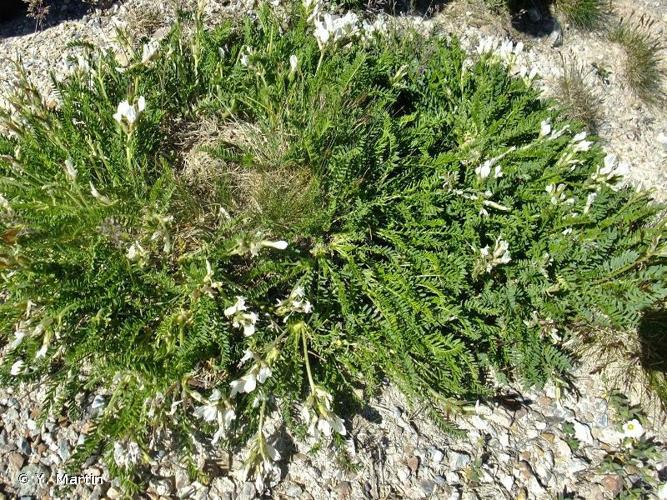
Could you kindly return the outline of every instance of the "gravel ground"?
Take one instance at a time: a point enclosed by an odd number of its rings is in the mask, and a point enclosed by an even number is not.
[[[531,392],[507,386],[496,400],[480,404],[456,419],[463,432],[458,437],[440,431],[390,385],[351,423],[346,447],[355,467],[341,467],[332,451],[313,451],[314,442],[297,443],[278,433],[275,444],[283,456],[281,481],[270,492],[274,498],[354,499],[367,498],[552,498],[562,494],[589,499],[612,498],[640,475],[642,469],[634,466],[621,473],[603,473],[600,466],[608,454],[623,450],[622,417],[610,408],[609,393],[619,369],[590,364],[578,367],[573,376],[575,390],[559,394],[554,386]],[[658,134],[667,132],[667,110],[643,106],[624,85],[621,77],[622,55],[617,47],[597,35],[583,34],[564,26],[561,45],[553,47],[554,37],[531,38],[506,30],[502,23],[486,14],[477,5],[457,2],[423,24],[427,28],[438,26],[461,37],[464,47],[473,51],[481,36],[513,37],[527,46],[517,63],[536,68],[543,79],[539,83],[547,96],[553,94],[554,82],[560,71],[560,54],[576,59],[584,66],[600,65],[610,72],[606,83],[597,78],[592,83],[602,95],[600,136],[606,147],[631,165],[629,182],[655,189],[656,198],[667,199],[667,154],[658,142]],[[19,497],[54,498],[119,498],[119,485],[110,479],[106,466],[96,456],[88,460],[79,474],[93,484],[57,484],[77,443],[84,441],[90,420],[49,419],[42,427],[37,424],[44,389],[37,387],[22,387],[14,389],[0,388],[0,499]],[[84,40],[108,47],[116,27],[126,27],[136,36],[157,34],[170,24],[169,9],[156,0],[129,0],[106,10],[87,10],[77,3],[65,1],[50,26],[34,34],[29,25],[0,26],[0,57],[21,57],[31,75],[46,94],[49,90],[46,74],[61,65],[69,41]],[[230,454],[202,445],[196,461],[211,480],[193,481],[167,438],[153,455],[147,475],[148,486],[144,498],[252,498],[259,496],[252,483],[242,481],[240,471],[245,449]],[[625,2],[615,6],[621,14],[634,10],[651,13],[663,30],[667,24],[667,0]],[[211,1],[208,7],[208,22],[214,24],[230,15],[246,15],[253,3]],[[658,457],[649,461],[643,471],[659,481],[667,480],[667,453],[660,443]],[[664,414],[648,406],[650,424],[644,431],[662,443],[667,436]],[[633,402],[642,402],[637,382],[627,389]],[[0,91],[10,89],[11,81],[0,82]]]

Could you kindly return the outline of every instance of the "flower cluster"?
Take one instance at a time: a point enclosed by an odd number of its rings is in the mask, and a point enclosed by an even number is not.
[[[135,104],[130,104],[126,99],[118,104],[116,113],[114,113],[113,117],[127,133],[133,130],[135,123],[143,111],[145,110],[146,102],[144,97],[140,96]]]
[[[610,183],[613,190],[617,190],[621,188],[616,183],[612,183],[613,180],[619,177],[623,177],[629,173],[629,165],[624,162],[619,162],[617,156],[611,153],[606,155],[603,161],[603,166],[597,168],[596,173],[592,174],[591,178],[594,182],[601,183]]]
[[[503,240],[499,237],[496,240],[493,250],[487,245],[479,250],[483,260],[483,265],[486,272],[491,272],[493,268],[499,265],[509,263],[511,260],[511,256],[509,250],[509,245],[507,241]]]
[[[144,264],[148,256],[148,253],[137,240],[130,245],[126,254],[127,259],[132,262],[136,262],[140,264]]]
[[[523,52],[524,44],[520,41],[516,43],[509,39],[503,39],[493,36],[481,37],[477,46],[476,51],[478,55],[488,54],[502,61],[508,68],[511,74],[523,78],[528,85],[534,80],[537,75],[537,69],[533,67],[529,69],[524,65],[518,63],[518,57]]]
[[[327,437],[330,437],[334,431],[341,435],[346,435],[346,430],[344,425],[344,421],[331,410],[331,405],[333,400],[332,395],[318,386],[314,386],[302,410],[302,415],[308,427],[308,433],[317,438],[322,434]]]
[[[312,305],[309,301],[305,299],[305,295],[303,287],[297,286],[286,299],[277,301],[276,314],[284,317],[282,321],[286,322],[292,313],[302,313],[307,314],[312,312]]]
[[[280,469],[276,463],[281,458],[279,452],[272,446],[268,442],[263,430],[260,429],[249,450],[248,456],[245,461],[243,472],[244,480],[249,479],[254,473],[256,491],[261,493],[265,490],[267,486],[276,482],[280,479],[281,474]]]
[[[194,416],[201,419],[207,423],[218,423],[218,429],[212,439],[212,445],[217,444],[220,439],[225,436],[231,425],[232,421],[236,419],[236,414],[228,399],[223,398],[221,393],[218,389],[214,389],[210,397],[206,400],[200,400],[203,404],[195,408],[194,412]]]
[[[239,328],[243,329],[243,334],[247,337],[253,335],[255,332],[255,327],[258,317],[256,313],[252,312],[247,312],[247,307],[245,303],[245,297],[237,296],[234,304],[224,310],[224,315],[232,320],[232,324],[234,328]]]
[[[479,166],[475,168],[475,172],[478,177],[482,180],[486,179],[491,175],[496,178],[499,178],[503,176],[503,172],[501,166],[496,164],[508,154],[517,148],[513,147],[501,154],[493,158],[489,159],[485,161]]]
[[[231,392],[230,393],[230,397],[234,397],[240,393],[251,393],[257,387],[257,383],[263,384],[272,374],[272,370],[264,361],[257,359],[254,354],[250,353],[250,356],[256,359],[256,363],[240,379],[235,380],[230,383]],[[250,358],[244,357],[244,361]]]
[[[355,35],[359,32],[359,18],[354,12],[348,12],[343,16],[336,16],[326,12],[321,18],[315,19],[315,26],[314,35],[321,50],[330,43],[335,43],[345,38]]]
[[[553,130],[552,127],[551,119],[549,118],[542,121],[540,127],[540,137],[555,140],[561,136],[569,129],[569,125],[566,125],[557,131]]]
[[[565,192],[566,185],[561,183],[557,185],[551,183],[545,187],[545,192],[551,196],[550,202],[555,205],[562,203],[569,205],[575,204],[574,198],[568,198]]]
[[[581,152],[588,151],[593,143],[594,142],[585,140],[588,134],[584,131],[575,135],[572,139],[573,151],[576,152]]]

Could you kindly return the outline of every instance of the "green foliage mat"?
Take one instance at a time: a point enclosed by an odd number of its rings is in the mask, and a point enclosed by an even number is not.
[[[430,402],[431,416],[445,426],[454,403],[488,395],[495,382],[518,378],[531,385],[565,378],[573,358],[564,345],[581,328],[625,329],[637,325],[642,311],[666,297],[664,219],[647,195],[618,185],[619,166],[569,124],[523,80],[512,78],[494,55],[470,62],[455,41],[392,28],[366,33],[352,29],[319,45],[302,5],[295,5],[287,17],[262,8],[257,19],[208,31],[196,20],[179,23],[155,53],[149,44],[121,65],[111,54],[81,60],[66,83],[54,82],[60,104],[46,103],[25,80],[4,120],[7,133],[0,141],[2,206],[0,260],[4,293],[0,314],[4,344],[0,382],[39,381],[49,385],[48,410],[77,416],[92,411],[97,424],[75,457],[75,462],[94,452],[106,453],[115,475],[141,468],[152,454],[151,442],[166,427],[187,447],[200,432],[229,444],[252,441],[247,472],[266,477],[276,456],[262,428],[274,412],[298,436],[344,434],[343,421],[386,377],[415,399]],[[197,163],[188,149],[197,135],[208,135]]]

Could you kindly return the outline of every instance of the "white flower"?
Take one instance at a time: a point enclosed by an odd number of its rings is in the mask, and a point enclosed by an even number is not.
[[[122,101],[118,106],[117,111],[113,116],[116,121],[123,126],[128,125],[132,127],[140,115],[145,109],[145,99],[142,95],[133,106],[126,100]]]
[[[271,369],[267,366],[260,363],[255,365],[252,369],[239,379],[231,382],[230,385],[231,390],[230,397],[234,397],[236,394],[243,393],[251,393],[257,386],[257,382],[264,383],[272,374]]]
[[[479,166],[475,168],[475,172],[478,177],[483,180],[489,177],[491,173],[493,167],[495,167],[494,172],[494,177],[498,178],[504,176],[500,165],[497,165],[498,162],[507,155],[512,152],[517,148],[511,147],[506,151],[495,157],[485,161]]]
[[[89,181],[90,191],[92,196],[100,202],[104,204],[109,204],[111,203],[109,199],[105,196],[100,194],[92,183],[92,182]]]
[[[223,207],[220,207],[219,210],[219,215],[224,219],[229,221],[232,218],[228,211]]]
[[[499,264],[504,264],[509,263],[511,260],[509,249],[509,245],[507,241],[503,240],[499,240],[496,245],[494,252],[494,256]]]
[[[245,303],[245,298],[237,295],[236,299],[236,303],[224,310],[224,315],[227,317],[232,317],[232,325],[236,328],[242,328],[245,336],[252,336],[255,332],[255,325],[258,319],[257,313],[249,312],[243,312],[247,310]]]
[[[206,403],[195,408],[194,416],[208,422],[218,422],[218,428],[212,439],[213,446],[225,435],[236,415],[233,409],[228,402],[224,401],[220,392],[218,389],[214,389],[211,395],[208,399]]]
[[[637,419],[633,419],[623,424],[622,429],[625,437],[635,439],[639,439],[644,433],[643,427]]]
[[[662,483],[658,488],[656,493],[659,500],[667,500],[667,483]]]
[[[543,137],[550,134],[551,130],[551,121],[550,119],[546,119],[541,122],[540,127],[540,137]]]
[[[23,360],[19,360],[12,364],[10,371],[10,375],[15,376],[19,375],[22,371],[25,364]]]
[[[296,55],[292,54],[289,59],[290,66],[290,70],[292,73],[296,72],[298,65],[298,59]]]
[[[9,350],[13,350],[17,348],[23,341],[26,335],[25,331],[21,329],[17,329],[14,333],[15,337],[13,341],[8,346]]]
[[[624,162],[619,162],[615,154],[608,153],[603,160],[603,167],[599,168],[596,173],[591,176],[594,181],[599,181],[604,182],[613,180],[616,177],[621,177],[627,175],[629,172],[629,165]],[[620,189],[620,187],[612,186],[614,190]]]
[[[278,300],[276,313],[281,316],[285,316],[284,321],[285,323],[291,313],[308,313],[312,312],[312,305],[307,299],[306,301],[303,287],[297,286],[285,300]]]
[[[126,255],[127,259],[131,261],[137,261],[141,260],[147,256],[147,251],[142,247],[138,241],[135,241],[129,248]]]
[[[258,318],[257,314],[251,312],[249,313],[237,313],[234,317],[232,323],[233,327],[238,328],[242,328],[244,336],[248,337],[255,333],[255,325]]]
[[[566,186],[562,183],[557,185],[554,184],[550,184],[545,187],[545,192],[551,195],[550,202],[555,205],[566,200],[566,196],[564,192]]]
[[[488,245],[479,249],[481,255],[483,260],[486,272],[490,272],[494,267],[511,262],[511,255],[509,251],[509,245],[507,241],[498,238],[492,251]]]
[[[282,240],[276,241],[263,240],[259,241],[251,242],[250,247],[250,254],[254,257],[258,255],[261,249],[265,247],[272,248],[280,250],[285,250],[289,244],[287,242]]]
[[[586,138],[587,134],[585,131],[582,131],[574,136],[572,140],[574,141],[572,142],[578,142],[582,141]]]
[[[331,410],[332,396],[320,387],[316,386],[307,400],[302,410],[302,415],[308,427],[308,432],[317,439],[321,433],[329,438],[334,431],[341,435],[346,435],[346,431],[343,420],[339,417]]]
[[[331,41],[335,43],[341,39],[356,34],[358,30],[359,17],[353,12],[348,12],[343,16],[334,16],[328,13],[324,14],[321,19],[315,20],[315,26],[314,35],[321,50],[326,45]]]
[[[122,123],[125,119],[129,124],[133,124],[136,121],[137,115],[135,107],[130,105],[128,101],[125,100],[118,104],[117,111],[113,116],[118,123]]]
[[[267,366],[266,365],[262,365],[259,369],[257,375],[257,379],[260,383],[264,383],[272,374],[272,373],[271,369]]]
[[[487,160],[481,165],[474,169],[477,176],[481,179],[486,179],[489,175],[491,171],[491,166],[489,161]]]
[[[77,170],[74,165],[72,158],[68,158],[65,162],[65,172],[72,182],[76,179],[77,175]]]
[[[0,195],[0,208],[8,212],[11,212],[11,207],[7,199],[1,194]]]
[[[253,391],[256,387],[257,383],[257,379],[254,373],[250,372],[239,379],[231,382],[230,385],[231,390],[230,397],[234,397],[236,394],[243,393],[249,393]]]
[[[255,359],[256,357],[254,353],[250,350],[246,349],[244,353],[237,366],[239,367],[241,366],[251,359]]]
[[[48,350],[48,344],[46,343],[45,342],[37,352],[36,351],[35,358],[38,359],[45,357]]]
[[[233,305],[229,307],[224,310],[224,316],[228,317],[232,316],[238,313],[238,312],[247,310],[245,303],[245,298],[241,296],[237,296],[236,301]]]
[[[217,415],[218,424],[218,429],[213,436],[211,441],[212,445],[217,444],[220,439],[224,436],[231,425],[232,421],[236,419],[236,415],[234,410],[230,406]]]
[[[586,141],[587,134],[584,130],[574,136],[572,140],[574,144],[573,151],[577,152],[589,151],[591,145],[593,144],[592,141]]]
[[[586,204],[583,210],[583,213],[586,214],[590,211],[591,206],[593,202],[597,196],[597,192],[591,192],[593,193],[589,193],[587,197]]]
[[[203,405],[196,407],[193,413],[195,417],[202,419],[207,422],[213,422],[217,420],[218,410],[217,404],[212,403],[208,403]]]
[[[152,60],[155,56],[159,48],[159,43],[153,40],[143,45],[142,56],[141,60],[142,64],[146,64]]]
[[[330,33],[325,24],[319,20],[315,22],[315,26],[314,35],[318,44],[321,49],[326,45],[330,37]]]

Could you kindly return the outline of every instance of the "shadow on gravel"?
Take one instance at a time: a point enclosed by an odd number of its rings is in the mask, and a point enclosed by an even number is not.
[[[648,375],[652,386],[662,400],[664,406],[667,406],[667,309],[662,309],[658,310],[647,311],[642,318],[639,328],[639,336],[641,343],[641,362],[642,366]]]
[[[39,23],[27,16],[27,3],[22,0],[0,0],[0,39],[26,35],[58,24],[64,21],[79,19],[95,7],[83,0],[45,0],[44,5],[50,9],[44,21]],[[102,7],[108,7],[113,1],[97,2]]]

